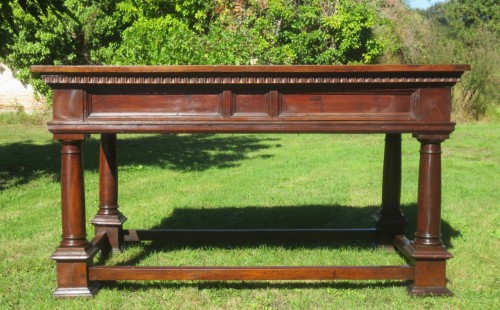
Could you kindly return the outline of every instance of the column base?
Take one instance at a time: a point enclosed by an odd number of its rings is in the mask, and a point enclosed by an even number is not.
[[[453,296],[453,294],[448,288],[444,287],[419,287],[412,283],[407,286],[407,290],[410,295],[417,296]]]
[[[101,249],[105,252],[109,252],[116,253],[120,252],[123,244],[123,223],[128,219],[120,213],[119,215],[97,215],[92,219],[91,223],[94,225],[96,234],[101,232],[105,232],[107,236],[108,242],[108,249]]]
[[[409,222],[403,214],[391,215],[384,214],[379,211],[371,216],[375,221],[378,234],[378,242],[380,246],[385,247],[389,249],[393,248],[393,243],[395,236],[404,234],[404,226]]]
[[[412,257],[415,261],[415,278],[412,284],[408,286],[408,292],[413,295],[418,296],[429,296],[433,295],[452,296],[452,292],[446,287],[447,283],[446,274],[446,261],[453,256],[442,246],[429,247],[415,246],[415,250],[412,254]]]
[[[101,286],[99,282],[90,282],[89,286],[87,287],[64,288],[57,288],[53,293],[53,297],[58,298],[82,297],[94,297],[97,293]]]
[[[57,289],[54,291],[53,296],[58,298],[71,297],[91,297],[95,295],[99,287],[98,283],[89,281],[88,274],[88,267],[92,265],[92,260],[99,250],[97,247],[91,246],[86,247],[79,247],[71,248],[59,247],[51,257],[52,259],[56,260],[57,280]]]

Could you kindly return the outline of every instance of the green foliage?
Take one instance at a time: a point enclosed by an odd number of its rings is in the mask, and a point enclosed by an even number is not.
[[[0,0],[0,38],[2,39],[0,42],[0,57],[5,56],[7,43],[11,43],[14,38],[10,35],[12,32],[17,33],[19,29],[16,25],[15,21],[14,8],[19,7],[24,11],[39,21],[41,16],[47,16],[49,13],[57,15],[67,12],[65,8],[62,0],[47,1],[41,0]]]
[[[497,88],[500,83],[500,15],[500,5],[499,1],[459,0],[452,0],[437,4],[424,11],[413,11],[406,7],[401,2],[395,1],[385,7],[381,12],[394,22],[386,24],[393,29],[385,30],[386,35],[396,35],[398,39],[392,40],[399,43],[391,45],[397,48],[384,55],[383,61],[389,61],[407,63],[430,63],[439,64],[448,63],[455,64],[460,63],[471,64],[473,70],[464,74],[461,81],[453,89],[453,119],[461,121],[476,120],[485,118],[494,120],[500,117],[500,93]]]
[[[461,33],[472,32],[468,30],[485,26],[495,30],[498,32],[500,29],[500,3],[495,0],[452,0],[443,5],[444,8],[445,20],[451,25],[454,32]]]
[[[84,3],[76,0],[66,0],[65,4],[68,14],[63,15],[53,14],[48,14],[35,17],[27,13],[19,6],[13,5],[14,26],[11,31],[12,40],[7,41],[7,48],[8,52],[4,57],[4,61],[15,70],[17,78],[26,83],[32,84],[37,91],[50,98],[50,90],[38,78],[33,79],[29,71],[29,66],[35,64],[83,64],[93,63],[91,55],[94,50],[98,51],[103,42],[108,42],[120,39],[120,27],[123,27],[123,22],[118,16],[114,15],[114,1],[105,1]],[[0,25],[5,28],[5,24]]]
[[[155,16],[149,13],[151,9],[149,5],[145,8],[129,3],[121,3],[120,7],[125,16],[138,12],[132,25],[123,32],[122,39],[119,43],[110,45],[102,55],[102,63],[125,64],[247,64],[251,63],[270,64],[317,64],[357,62],[362,63],[373,63],[383,52],[383,46],[374,35],[373,30],[378,19],[375,8],[366,2],[343,1],[336,6],[335,10],[325,11],[325,1],[313,0],[299,2],[287,0],[271,0],[267,1],[248,1],[236,8],[232,1],[216,1],[213,7],[208,5],[202,6],[195,1],[175,5],[174,9]]]
[[[454,88],[455,105],[454,105],[456,117],[460,119],[481,119],[488,113],[495,114],[500,107],[500,92],[497,91],[500,84],[500,5],[498,1],[488,0],[483,1],[473,0],[453,0],[431,7],[426,13],[427,17],[433,22],[432,35],[427,38],[427,49],[424,54],[428,61],[434,63],[468,63],[472,65],[472,71],[464,75],[462,82]]]
[[[335,54],[335,58],[340,60],[341,63],[347,63],[351,59],[358,59],[364,63],[370,63],[383,53],[383,47],[380,42],[374,40],[373,30],[376,25],[381,19],[377,16],[377,12],[365,2],[358,3],[351,1],[342,1],[336,9],[337,12],[324,21],[326,25],[336,32],[334,39],[336,48],[330,51]]]
[[[64,0],[64,11],[45,10],[43,14],[31,15],[16,2],[11,2],[14,26],[0,21],[0,29],[5,30],[9,39],[5,47],[4,61],[17,72],[17,76],[25,82],[31,82],[38,91],[48,95],[48,89],[37,80],[30,81],[29,64],[138,64],[151,65],[189,64],[326,64],[375,63],[392,43],[385,38],[377,36],[376,28],[388,22],[377,13],[378,5],[366,0],[331,1],[327,0],[216,0],[212,1],[196,0],[183,1],[93,0],[84,1]]]

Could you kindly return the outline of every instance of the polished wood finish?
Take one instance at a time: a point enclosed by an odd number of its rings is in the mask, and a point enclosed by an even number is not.
[[[120,266],[110,267],[99,266],[90,268],[90,279],[97,281],[128,280],[213,280],[219,281],[222,280],[413,280],[415,275],[414,267],[408,266],[380,266],[376,267],[364,266],[359,266],[351,267],[347,266],[337,267],[209,267],[136,267],[132,268]]]
[[[61,243],[52,257],[57,263],[58,287],[54,295],[58,297],[92,296],[101,281],[128,280],[333,280],[339,279],[356,280],[411,280],[408,290],[413,295],[451,295],[446,286],[446,260],[452,257],[443,245],[440,234],[441,210],[441,144],[453,132],[455,125],[450,119],[451,110],[450,89],[470,67],[466,65],[374,65],[366,66],[34,66],[31,71],[42,75],[43,79],[53,90],[53,118],[47,127],[62,144],[62,170],[61,175],[63,235]],[[252,132],[283,132],[386,134],[381,207],[375,216],[376,228],[345,230],[325,229],[189,230],[125,230],[122,225],[126,219],[118,209],[118,175],[116,156],[116,133],[214,133],[219,132],[241,133]],[[393,246],[409,263],[404,266],[209,267],[174,267],[92,266],[94,255],[100,250],[106,255],[119,250],[124,242],[139,242],[145,240],[205,240],[235,238],[250,240],[343,240],[355,238],[373,240],[384,246]],[[401,176],[401,136],[409,132],[421,143],[417,207],[417,227],[414,241],[409,240],[402,234],[406,219],[400,208]],[[99,210],[92,221],[96,234],[92,242],[86,241],[85,210],[81,146],[88,134],[101,134]]]
[[[54,118],[49,124],[49,130],[54,133],[187,132],[348,132],[357,133],[418,133],[448,134],[455,129],[449,118],[450,111],[449,100],[449,87],[458,82],[463,71],[469,67],[462,65],[425,66],[194,66],[108,67],[94,66],[82,67],[34,66],[31,71],[43,74],[43,78],[54,90]]]
[[[105,232],[107,237],[108,242],[107,247],[102,249],[107,255],[109,251],[118,252],[123,244],[123,238],[122,225],[126,219],[118,209],[118,175],[116,153],[116,134],[102,134],[100,144],[99,186],[99,195],[100,199],[99,210],[97,214],[91,222],[95,227],[95,233]]]
[[[446,287],[446,259],[452,258],[452,255],[447,251],[442,242],[440,229],[441,225],[441,148],[440,144],[443,140],[435,139],[429,139],[429,137],[421,137],[417,136],[421,144],[418,192],[418,202],[417,229],[414,240],[415,250],[412,256],[415,258],[415,281],[409,288],[410,292],[416,295],[426,295],[430,294],[443,295],[453,295]],[[434,276],[429,277],[430,273]]]
[[[58,288],[54,291],[54,296],[59,297],[90,296],[94,295],[98,287],[96,283],[89,282],[88,274],[88,267],[91,263],[92,258],[98,249],[91,246],[91,243],[86,239],[85,222],[85,209],[82,152],[81,146],[86,135],[73,135],[69,136],[61,135],[55,135],[55,139],[59,139],[62,144],[61,179],[62,230],[62,240],[52,257],[56,262]],[[73,140],[65,140],[70,137]]]
[[[381,208],[374,216],[377,223],[377,228],[379,232],[379,243],[385,246],[392,246],[393,242],[394,236],[403,234],[405,225],[407,221],[400,207],[401,181],[401,134],[387,134],[385,141],[382,192],[382,204]]]

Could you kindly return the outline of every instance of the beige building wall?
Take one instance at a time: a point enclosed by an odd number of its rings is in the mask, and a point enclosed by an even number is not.
[[[32,112],[43,109],[45,105],[43,102],[35,99],[33,87],[29,85],[27,86],[23,85],[20,81],[14,78],[11,70],[5,65],[0,63],[0,111],[15,111],[21,109],[27,112]]]

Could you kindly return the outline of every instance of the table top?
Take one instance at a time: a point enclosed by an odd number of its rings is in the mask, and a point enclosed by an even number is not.
[[[31,66],[31,71],[35,73],[48,74],[93,74],[108,73],[112,74],[143,73],[262,73],[266,72],[271,73],[378,73],[387,73],[391,72],[395,73],[440,72],[454,72],[461,73],[470,69],[470,65],[460,64],[430,65],[406,65],[392,64],[390,65],[251,65],[184,65],[162,66]]]

